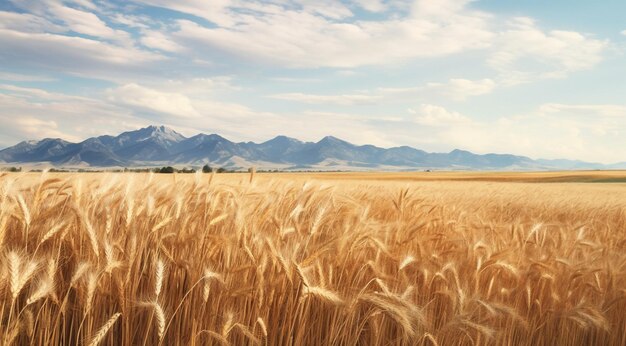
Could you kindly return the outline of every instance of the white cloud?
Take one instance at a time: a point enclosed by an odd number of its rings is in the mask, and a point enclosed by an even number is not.
[[[193,98],[204,99],[202,98],[212,97],[216,92],[221,91],[231,92],[243,90],[242,87],[233,84],[233,79],[229,76],[217,76],[209,78],[201,77],[187,79],[171,80],[164,82],[158,82],[158,89],[170,92],[181,92]]]
[[[458,78],[454,78],[444,83],[434,82],[428,83],[424,86],[402,87],[393,88],[385,87],[378,88],[374,90],[355,93],[327,95],[299,93],[284,93],[271,95],[270,97],[275,99],[298,102],[309,104],[322,104],[349,106],[356,105],[363,105],[383,103],[392,103],[406,100],[425,99],[435,96],[441,96],[448,100],[461,101],[473,96],[485,95],[490,93],[496,88],[496,84],[492,79],[472,80]]]
[[[240,104],[221,101],[213,92],[217,90],[223,90],[231,84],[227,77],[213,79],[177,80],[154,86],[125,85],[109,90],[104,97],[84,98],[39,89],[18,87],[10,85],[0,85],[0,122],[7,125],[0,128],[0,144],[8,146],[25,139],[40,139],[44,137],[58,137],[73,141],[80,141],[91,135],[114,134],[152,124],[164,124],[179,129],[186,129],[185,134],[192,135],[199,131],[207,133],[218,133],[232,140],[249,141],[265,141],[280,133],[306,140],[317,140],[327,135],[334,135],[361,144],[393,145],[376,127],[369,125],[363,116],[328,112],[301,112],[282,114],[258,111]],[[196,111],[200,117],[179,116],[186,110]],[[176,93],[177,87],[183,87]],[[14,119],[26,119],[19,122]],[[178,116],[171,116],[175,112]]]
[[[573,159],[580,159],[592,162],[612,163],[625,160],[620,150],[607,150],[608,147],[621,148],[626,127],[626,106],[618,105],[583,105],[545,104],[528,113],[516,116],[480,120],[440,106],[428,104],[423,104],[409,111],[410,118],[387,116],[376,117],[359,114],[341,114],[341,119],[352,132],[367,133],[372,139],[341,133],[345,138],[360,144],[371,143],[384,146],[408,145],[429,151],[446,152],[456,148],[468,150],[478,153],[507,153],[538,158],[554,159],[558,158]],[[314,119],[321,114],[340,116],[336,113],[311,112]],[[322,130],[334,132],[334,128],[324,125]]]
[[[603,104],[597,105],[590,105],[580,104],[572,105],[564,104],[551,103],[542,105],[539,109],[540,112],[544,114],[561,114],[566,113],[571,116],[594,117],[594,118],[601,117],[615,117],[626,118],[626,106],[620,105]]]
[[[92,11],[99,10],[92,2],[84,0],[76,1],[68,1],[84,9],[79,9],[67,6],[63,2],[56,0],[43,0],[39,2],[26,1],[20,2],[15,2],[16,6],[23,8],[33,13],[26,13],[18,14],[13,12],[11,17],[9,12],[0,12],[0,18],[7,19],[9,23],[3,27],[19,31],[36,32],[73,32],[81,34],[104,39],[127,46],[132,45],[132,40],[130,34],[125,31],[112,29]]]
[[[93,13],[79,10],[69,7],[54,3],[48,10],[52,16],[65,22],[70,30],[79,33],[91,36],[109,38],[113,37],[117,34],[119,35],[121,31],[117,32],[109,27]],[[125,31],[124,34],[128,34]]]
[[[267,140],[276,134],[277,129],[284,129],[291,119],[266,112],[259,112],[242,105],[220,101],[214,93],[219,89],[221,92],[238,89],[230,84],[230,77],[220,77],[212,79],[200,78],[185,80],[172,80],[147,86],[135,84],[122,85],[88,97],[82,97],[34,88],[28,88],[7,84],[0,84],[0,121],[3,125],[0,129],[0,145],[9,146],[25,139],[40,139],[44,137],[58,137],[72,141],[79,141],[91,136],[106,134],[115,134],[153,124],[162,124],[186,130],[186,134],[192,135],[200,131],[209,133],[216,132],[234,139],[249,140]],[[311,118],[310,127],[315,120]]]
[[[23,97],[31,98],[35,97],[41,100],[56,100],[68,98],[76,98],[76,97],[53,93],[42,89],[22,87],[8,84],[0,84],[0,90],[2,90],[7,94]]]
[[[460,101],[467,99],[468,97],[489,94],[495,89],[496,83],[492,79],[472,80],[458,78],[456,79],[451,79],[446,83],[428,83],[425,91],[433,91],[449,98],[453,100]]]
[[[136,74],[146,69],[146,64],[163,60],[164,58],[157,54],[130,47],[123,47],[91,39],[44,33],[29,33],[10,30],[0,29],[0,44],[3,48],[0,52],[0,62],[6,66],[16,66],[22,68],[39,68],[57,73],[62,72],[71,73],[106,79],[114,79],[122,76],[126,77],[131,73]]]
[[[184,48],[169,38],[168,36],[161,32],[152,30],[144,30],[141,37],[140,41],[144,46],[155,49],[167,52],[179,52]]]
[[[99,8],[90,0],[66,0],[67,3],[70,3],[86,9],[92,10],[96,10]]]
[[[113,15],[115,8],[111,9],[109,4],[99,3],[104,9],[97,6],[91,1],[87,0],[62,1],[58,0],[37,0],[12,1],[15,6],[26,12],[22,13],[0,11],[0,44],[3,48],[0,52],[0,62],[5,68],[24,70],[48,70],[57,74],[70,73],[88,77],[120,81],[133,75],[145,75],[149,67],[153,63],[165,60],[164,56],[157,52],[147,50],[137,46],[135,40],[129,32],[113,28],[104,20]],[[170,43],[164,38],[151,34],[145,38],[146,44],[161,50],[172,50],[176,47],[175,43]],[[126,21],[139,20],[137,16],[126,16]]]
[[[219,25],[231,25],[232,21],[231,16],[235,14],[228,13],[228,8],[233,1],[231,0],[222,0],[202,1],[192,0],[174,1],[174,2],[167,0],[135,0],[136,3],[140,3],[151,6],[166,8],[176,11],[193,15],[202,18]]]
[[[624,129],[626,129],[626,106],[620,105],[600,105],[559,104],[553,103],[540,106],[535,111],[519,116],[502,118],[497,129],[501,141],[505,141],[507,135],[511,137],[508,144],[519,151],[535,157],[581,159],[594,162],[610,163],[624,160],[623,153],[608,148],[620,148],[623,140]],[[515,141],[516,136],[519,140]]]
[[[141,112],[156,112],[176,117],[198,117],[199,114],[192,104],[191,100],[185,95],[178,93],[165,92],[152,89],[134,83],[121,86],[107,91],[109,100],[118,104],[131,107]]]
[[[622,35],[626,35],[626,30],[623,30],[621,33]]]
[[[380,87],[376,89],[377,93],[384,95],[389,98],[397,97],[402,98],[413,98],[421,93],[425,92],[428,88],[427,86],[409,86],[407,87]]]
[[[327,6],[313,6],[311,1],[299,7],[271,4],[261,4],[249,1],[235,2],[222,1],[217,3],[211,2],[182,1],[174,3],[154,0],[146,2],[203,17],[216,24],[215,28],[202,26],[189,20],[178,20],[179,30],[173,34],[178,40],[205,54],[225,52],[258,62],[274,63],[291,67],[317,67],[322,66],[348,68],[365,65],[386,64],[422,57],[436,57],[489,46],[492,35],[488,27],[487,15],[481,12],[467,10],[462,5],[454,6],[435,12],[428,6],[416,6],[410,16],[398,17],[393,16],[388,19],[375,21],[358,20],[347,10],[332,11],[336,16],[321,11]],[[449,3],[461,3],[457,0]]]
[[[426,15],[430,15],[439,16],[457,12],[462,11],[467,4],[473,0],[440,0],[435,2],[427,0],[417,0],[412,3],[414,13],[418,13]]]
[[[110,105],[100,100],[57,93],[35,88],[25,88],[8,85],[2,85],[0,95],[0,121],[3,125],[0,129],[0,145],[9,146],[25,139],[41,139],[47,137],[61,138],[71,141],[79,141],[89,136],[100,135],[104,133],[114,133],[122,130],[135,129],[141,125],[145,125],[149,122],[136,119],[125,109]]]
[[[150,84],[143,84],[131,83],[108,89],[106,93],[106,99],[117,106],[128,110],[138,117],[149,119],[153,122],[160,123],[166,122],[178,126],[215,131],[219,130],[220,134],[237,136],[242,139],[257,138],[261,134],[267,133],[263,128],[268,128],[270,122],[274,123],[275,115],[271,113],[256,111],[241,104],[225,101],[221,96],[240,89],[236,86],[232,85],[229,77],[216,77],[214,78],[200,78],[163,81]],[[282,119],[283,124],[288,123],[289,119]],[[255,128],[260,134],[254,134]],[[240,136],[243,132],[248,136]]]
[[[322,79],[317,78],[313,78],[283,77],[272,77],[271,80],[274,81],[289,83],[317,83],[322,82]]]
[[[315,14],[328,19],[335,20],[340,20],[348,18],[353,16],[353,13],[347,6],[340,2],[335,0],[318,0],[314,1],[306,0],[298,0],[294,2],[301,6],[304,12]],[[259,9],[263,9],[260,6]],[[276,12],[272,10],[271,12]]]
[[[62,26],[55,24],[44,18],[27,13],[20,13],[0,11],[0,28],[29,32],[40,32],[44,31],[55,32],[60,32],[65,30]]]
[[[23,134],[29,138],[62,138],[68,140],[75,140],[76,138],[58,130],[58,124],[54,121],[48,121],[28,116],[23,116],[14,120],[12,125],[18,132]]]
[[[109,17],[112,22],[133,28],[148,29],[149,27],[148,23],[152,21],[149,17],[142,16],[128,15],[119,13],[115,13]]]
[[[562,78],[573,72],[589,69],[602,61],[604,52],[608,45],[608,41],[595,39],[577,32],[570,31],[554,30],[547,32],[540,30],[531,18],[516,18],[509,23],[509,29],[499,34],[498,41],[495,52],[488,60],[489,65],[501,73],[502,84],[518,84],[538,79],[553,78]]]
[[[338,70],[336,73],[337,75],[347,77],[354,76],[358,74],[358,73],[352,70]]]
[[[607,148],[618,148],[622,146],[624,129],[626,129],[626,105],[573,105],[552,103],[542,105],[532,112],[515,116],[504,117],[492,120],[477,120],[433,105],[429,113],[428,108],[414,111],[415,114],[434,114],[418,120],[418,123],[434,124],[425,130],[412,130],[413,138],[417,138],[416,146],[424,145],[431,148],[461,148],[479,153],[509,153],[537,158],[555,159],[559,158],[572,159],[580,159],[592,162],[614,163],[624,160],[623,154]],[[410,140],[405,131],[399,130],[397,136],[406,140]],[[442,124],[438,128],[435,124]]]
[[[306,111],[295,115],[296,121],[292,127],[287,128],[277,122],[275,126],[284,128],[285,133],[305,141],[318,141],[324,137],[329,135],[337,137],[357,145],[364,145],[369,144],[384,147],[391,147],[397,145],[397,140],[372,124],[373,118],[360,114],[334,112]]]
[[[470,119],[457,112],[449,111],[443,107],[429,104],[423,104],[417,109],[408,109],[409,113],[415,115],[414,120],[418,125],[435,126],[448,126],[453,125],[466,124],[470,122]]]
[[[397,97],[412,98],[420,98],[424,99],[436,96],[441,97],[447,100],[462,101],[471,97],[489,94],[495,90],[497,83],[491,79],[487,78],[477,80],[473,80],[461,78],[453,78],[445,82],[429,82],[422,86],[415,86],[392,88],[386,87],[377,89],[377,93],[384,95],[388,98]]]
[[[355,94],[323,95],[319,95],[298,93],[286,93],[284,94],[277,94],[270,96],[275,99],[300,102],[310,104],[326,104],[341,105],[345,106],[361,104],[372,104],[381,99],[381,95]]]
[[[509,85],[544,78],[562,77],[572,72],[592,67],[599,62],[608,43],[573,31],[541,31],[530,18],[516,18],[510,21],[507,29],[498,33],[499,20],[487,12],[470,9],[470,0],[410,1],[354,0],[346,1],[274,0],[268,1],[246,0],[183,0],[174,2],[163,0],[134,0],[139,4],[166,8],[202,18],[215,25],[208,26],[186,19],[163,24],[160,19],[150,18],[143,14],[126,14],[114,5],[83,0],[77,1],[44,0],[40,1],[15,1],[14,5],[32,13],[0,12],[0,27],[22,33],[75,32],[95,38],[102,44],[127,50],[137,56],[150,53],[134,46],[134,40],[151,49],[174,54],[191,61],[223,61],[224,54],[236,56],[253,64],[266,63],[295,68],[325,67],[352,68],[367,65],[385,65],[422,58],[445,56],[473,50],[484,50],[492,53],[487,63],[499,72],[498,84]],[[462,85],[463,80],[450,80],[447,95],[454,100],[462,100],[470,96],[488,94],[493,86],[485,84]],[[373,12],[384,12],[385,16],[364,20],[351,10],[358,8]],[[141,29],[134,39],[129,32],[112,28],[108,23],[116,23],[127,27]],[[60,56],[66,56],[77,48],[67,47]],[[120,53],[105,52],[100,59]],[[36,60],[31,54],[25,61]],[[128,57],[124,60],[131,62],[137,59]],[[33,45],[26,40],[21,45]],[[13,56],[22,54],[18,49]]]
[[[50,77],[38,75],[3,72],[0,71],[0,80],[18,82],[30,82],[34,81],[43,82],[48,82],[56,80]]]

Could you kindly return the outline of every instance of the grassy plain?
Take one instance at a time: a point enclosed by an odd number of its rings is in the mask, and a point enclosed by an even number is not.
[[[183,175],[119,174],[3,174],[0,182],[0,344],[205,345],[214,344],[309,345],[626,345],[626,196],[626,172],[589,172],[509,173],[318,173]]]

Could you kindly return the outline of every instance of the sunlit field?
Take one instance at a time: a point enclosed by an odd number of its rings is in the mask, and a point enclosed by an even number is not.
[[[626,345],[626,185],[625,172],[518,173],[423,173],[227,174],[3,174],[0,181],[0,345],[88,345]]]

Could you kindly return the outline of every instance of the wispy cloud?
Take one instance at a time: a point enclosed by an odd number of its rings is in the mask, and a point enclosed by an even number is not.
[[[398,16],[376,21],[358,20],[349,9],[338,2],[326,2],[314,6],[309,2],[281,5],[277,3],[263,4],[256,2],[210,2],[182,1],[173,3],[161,1],[142,1],[147,3],[203,17],[218,26],[207,27],[189,20],[178,20],[179,30],[171,34],[181,41],[207,52],[218,51],[263,61],[267,63],[293,67],[317,67],[321,66],[347,68],[366,65],[389,64],[414,58],[442,56],[480,48],[488,47],[493,34],[488,27],[488,16],[482,12],[466,10],[462,5],[448,6],[436,11],[418,1],[408,16]],[[446,3],[466,3],[458,0],[446,0]],[[246,14],[252,10],[255,14]]]
[[[285,93],[270,95],[271,98],[275,99],[309,104],[350,106],[357,105],[366,105],[395,103],[408,100],[425,99],[435,96],[455,101],[463,101],[470,97],[483,95],[491,93],[496,87],[496,83],[492,79],[472,80],[460,78],[454,78],[444,82],[430,82],[423,85],[406,87],[380,87],[373,90],[369,90],[352,93],[344,93],[328,95],[321,94],[293,93]]]
[[[348,106],[348,105],[365,104],[372,104],[383,97],[380,95],[354,94],[326,95],[317,95],[298,93],[288,93],[284,94],[278,94],[270,96],[272,98],[282,100],[300,102],[310,104],[328,104]]]
[[[443,97],[450,100],[457,101],[462,101],[474,96],[486,95],[492,92],[497,87],[497,83],[488,78],[477,80],[472,80],[461,78],[452,78],[445,82],[429,82],[423,85],[406,87],[386,87],[378,88],[376,92],[389,97],[395,96],[416,98],[417,97],[426,98],[436,96]]]
[[[539,79],[554,78],[562,78],[574,72],[589,69],[601,62],[608,44],[608,40],[601,40],[573,31],[553,30],[546,32],[539,29],[533,19],[524,17],[511,20],[508,29],[499,34],[497,45],[494,53],[487,62],[500,73],[500,78],[504,84],[514,84],[523,83]]]
[[[5,66],[14,66],[24,68],[28,67],[42,69],[49,72],[62,72],[100,79],[112,79],[144,69],[144,64],[165,59],[160,55],[128,47],[121,47],[100,41],[86,38],[42,33],[29,33],[0,29],[0,46],[4,47],[0,54],[0,60],[5,61]],[[47,52],[41,55],[40,52]]]
[[[6,72],[0,72],[0,80],[18,82],[48,82],[56,80],[55,78],[33,74],[25,74]]]

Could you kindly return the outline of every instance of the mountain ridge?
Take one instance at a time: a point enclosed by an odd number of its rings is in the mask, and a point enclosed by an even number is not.
[[[492,153],[476,154],[465,150],[455,149],[447,153],[431,153],[407,146],[383,148],[372,145],[356,145],[332,136],[327,136],[316,142],[307,142],[281,135],[261,143],[249,142],[233,142],[217,134],[198,134],[188,138],[166,126],[149,126],[137,130],[124,132],[116,136],[106,135],[88,138],[78,143],[72,143],[59,138],[45,138],[38,141],[32,140],[24,141],[0,151],[0,161],[9,164],[47,164],[64,167],[147,167],[165,165],[201,166],[207,164],[233,169],[243,169],[253,166],[262,169],[297,170],[396,170],[429,169],[508,170],[592,169],[612,169],[626,167],[625,162],[607,165],[574,160],[557,160],[533,159],[525,156]]]

